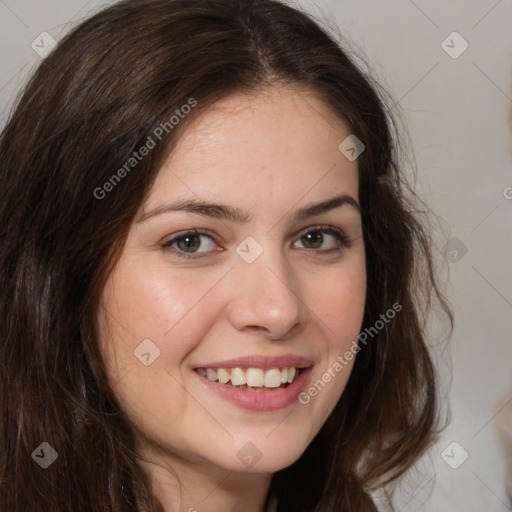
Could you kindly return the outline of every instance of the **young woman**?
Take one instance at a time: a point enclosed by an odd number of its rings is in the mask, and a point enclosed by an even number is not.
[[[274,0],[124,0],[102,11],[72,30],[34,73],[1,136],[0,265],[0,390],[1,394],[0,511],[40,511],[367,512],[376,510],[369,491],[394,483],[436,440],[439,418],[435,376],[422,321],[433,298],[451,315],[436,283],[427,233],[413,213],[413,201],[397,163],[398,136],[376,88],[329,35],[304,13]]]

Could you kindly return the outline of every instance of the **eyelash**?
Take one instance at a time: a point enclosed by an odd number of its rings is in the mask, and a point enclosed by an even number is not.
[[[342,231],[336,228],[323,226],[315,226],[310,228],[301,235],[299,239],[311,233],[321,233],[331,235],[335,237],[340,246],[332,249],[326,250],[308,249],[313,251],[318,252],[324,255],[331,254],[335,252],[341,252],[342,248],[350,248],[352,243],[351,239]],[[178,257],[188,259],[198,259],[206,256],[210,253],[188,253],[177,250],[171,247],[173,245],[177,242],[191,235],[203,235],[207,236],[216,242],[215,237],[208,231],[199,229],[195,229],[180,233],[176,236],[161,245],[162,249],[169,250]]]

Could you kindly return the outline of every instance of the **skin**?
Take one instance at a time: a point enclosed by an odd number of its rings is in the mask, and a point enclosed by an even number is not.
[[[298,402],[277,411],[259,412],[242,409],[204,387],[193,370],[199,364],[242,356],[296,354],[310,358],[314,364],[305,389],[309,388],[348,349],[361,328],[366,291],[365,259],[360,211],[347,204],[295,223],[290,216],[298,209],[343,194],[358,198],[358,161],[351,162],[341,154],[337,147],[351,132],[312,92],[274,86],[249,95],[233,95],[204,111],[188,128],[159,172],[154,186],[134,221],[119,260],[105,285],[98,317],[100,344],[110,381],[119,402],[139,434],[139,453],[152,479],[154,491],[167,511],[230,512],[263,512],[272,474],[297,460],[325,422],[345,388],[354,360],[305,405]],[[246,225],[185,212],[166,212],[138,222],[143,214],[165,203],[187,197],[236,207],[253,216]],[[201,256],[195,259],[180,258],[175,252],[188,253],[185,244],[174,243],[173,249],[161,247],[178,233],[196,228],[209,230],[211,236],[199,235],[189,253]],[[264,252],[250,265],[235,250],[247,236],[254,237]],[[148,367],[133,355],[143,339],[150,339],[161,353]],[[236,455],[249,441],[261,452],[261,459],[249,468]],[[342,247],[332,235],[310,229],[318,225],[340,229],[352,240],[350,248]],[[310,230],[316,238],[303,236]]]

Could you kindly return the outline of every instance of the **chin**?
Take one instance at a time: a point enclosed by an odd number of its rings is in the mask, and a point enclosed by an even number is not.
[[[238,440],[236,444],[235,453],[235,457],[225,461],[227,464],[226,469],[233,471],[253,473],[274,473],[283,469],[293,464],[302,456],[308,445],[309,441],[291,436],[276,436],[276,438],[271,440],[272,434],[265,439],[267,432],[256,439],[242,443]]]

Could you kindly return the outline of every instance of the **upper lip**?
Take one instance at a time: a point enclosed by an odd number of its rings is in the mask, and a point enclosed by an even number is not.
[[[284,354],[286,355],[275,356],[251,355],[234,358],[228,360],[224,360],[195,365],[195,369],[202,368],[233,368],[238,367],[267,369],[276,368],[292,367],[301,368],[307,368],[313,365],[313,362],[308,358],[301,356],[290,354]]]

